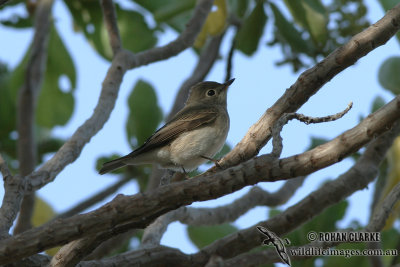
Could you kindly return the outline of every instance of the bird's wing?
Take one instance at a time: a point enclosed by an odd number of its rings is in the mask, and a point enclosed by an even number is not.
[[[126,165],[124,161],[139,154],[164,145],[169,143],[178,137],[182,133],[204,126],[214,121],[217,117],[218,113],[218,109],[213,107],[207,108],[200,107],[198,108],[194,107],[189,110],[182,110],[175,115],[171,120],[158,130],[141,146],[129,154],[114,160],[104,163],[102,168],[100,171],[100,175]]]
[[[175,115],[172,119],[161,128],[152,135],[143,145],[128,155],[126,156],[129,157],[134,156],[138,153],[142,153],[169,143],[175,139],[181,134],[187,131],[193,130],[200,127],[207,125],[212,122],[217,118],[218,112],[217,108],[207,108],[201,107],[199,108],[194,108],[190,110],[183,110]]]

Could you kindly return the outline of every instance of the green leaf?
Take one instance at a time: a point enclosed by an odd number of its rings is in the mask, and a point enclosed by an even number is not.
[[[292,245],[296,246],[305,244],[310,242],[307,238],[307,234],[311,231],[316,232],[332,232],[336,230],[336,222],[342,219],[344,215],[348,205],[348,201],[342,201],[326,209],[320,214],[287,236],[289,239]]]
[[[233,10],[235,13],[239,18],[243,18],[247,12],[247,9],[248,11],[250,1],[246,0],[229,0],[229,6],[233,8],[230,9]]]
[[[112,53],[106,28],[103,22],[103,14],[99,2],[90,0],[69,0],[65,2],[74,20],[75,29],[83,32],[85,36],[100,55],[109,60],[112,58]],[[125,48],[133,52],[138,52],[152,47],[156,44],[157,40],[154,34],[154,30],[150,29],[144,19],[143,15],[133,10],[123,9],[117,4],[115,4],[117,16],[117,22],[120,32],[122,43]]]
[[[66,124],[72,115],[74,108],[74,101],[73,92],[76,86],[76,76],[74,64],[70,55],[57,32],[55,27],[52,27],[48,49],[47,66],[43,84],[38,101],[36,113],[36,122],[41,126],[51,128],[57,125],[62,125]],[[60,79],[64,79],[69,82],[68,88],[61,88],[60,83]]]
[[[248,17],[245,19],[236,36],[236,47],[245,54],[250,56],[257,50],[267,19],[264,8],[263,2],[258,1],[256,5]]]
[[[385,11],[388,11],[389,10],[399,3],[399,1],[397,0],[378,0]],[[400,42],[400,34],[399,31],[396,35],[398,42]]]
[[[275,19],[276,33],[284,39],[290,46],[293,52],[309,54],[311,53],[311,49],[309,43],[304,40],[300,32],[294,27],[292,23],[287,20],[280,11],[273,3],[269,3],[272,10],[274,14]]]
[[[387,59],[386,59],[382,65],[380,66],[379,73],[378,75],[381,86],[390,91],[395,95],[400,94],[400,57],[391,57]]]
[[[142,144],[153,134],[156,128],[162,119],[162,112],[157,103],[157,97],[154,88],[148,83],[140,79],[135,85],[128,99],[128,103],[130,110],[130,112],[126,126],[128,138],[129,143],[134,147]]]
[[[36,120],[37,124],[44,127],[51,128],[57,125],[64,125],[71,117],[74,107],[74,103],[73,92],[76,86],[76,74],[74,65],[72,59],[62,41],[54,25],[51,29],[49,40],[47,60],[43,83],[38,98],[36,113]],[[31,49],[29,48],[26,53],[20,64],[16,67],[11,76],[9,85],[11,97],[16,104],[18,92],[25,80],[25,69]],[[68,88],[61,88],[60,83],[61,78],[69,84]]]
[[[237,228],[230,224],[220,224],[222,225],[208,226],[188,226],[187,231],[190,239],[196,247],[200,249],[225,236],[233,233],[237,231]]]
[[[159,23],[166,23],[178,32],[182,32],[191,16],[197,0],[184,0],[186,1],[178,0],[171,0],[167,1],[163,0],[154,0],[150,1],[146,0],[135,0],[135,2],[151,12],[155,20]]]
[[[326,43],[328,36],[328,32],[327,27],[329,15],[325,8],[319,0],[302,0],[303,4],[306,14],[307,23],[308,27],[307,28],[311,35],[311,36],[315,43],[321,44],[322,46]]]
[[[386,102],[381,96],[377,96],[373,101],[371,109],[371,113],[375,112],[376,111],[380,108],[386,104]]]
[[[5,26],[17,28],[28,28],[33,27],[33,24],[32,17],[23,17],[17,14],[13,14],[11,18],[2,20],[0,22],[2,24]]]
[[[117,5],[116,6],[118,21],[118,26],[124,48],[136,53],[153,47],[157,44],[157,38],[155,37],[154,30],[150,29],[145,20],[143,15],[135,11],[122,9]],[[106,31],[104,23],[102,28],[104,46],[111,50],[109,44],[108,34],[105,35]]]

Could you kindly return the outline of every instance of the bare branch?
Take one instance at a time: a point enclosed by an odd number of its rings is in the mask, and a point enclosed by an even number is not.
[[[233,203],[224,206],[213,208],[198,208],[182,207],[161,216],[146,228],[142,238],[142,246],[145,248],[152,247],[160,244],[161,239],[169,224],[176,221],[189,225],[215,225],[234,221],[251,209],[257,206],[274,206],[281,205],[287,202],[290,198],[303,183],[305,178],[304,176],[284,182],[286,183],[277,191],[273,193],[270,193],[256,186],[251,189],[248,193],[232,202]]]
[[[353,103],[349,103],[347,108],[344,110],[340,112],[333,115],[329,115],[324,117],[314,117],[306,116],[302,114],[294,113],[298,115],[296,115],[296,119],[307,124],[316,123],[328,122],[337,120],[338,119],[343,117],[352,107]]]
[[[19,89],[18,106],[18,118],[17,122],[18,130],[18,139],[17,146],[20,176],[25,176],[31,173],[35,167],[37,159],[37,145],[34,136],[34,131],[37,97],[40,91],[46,67],[48,41],[51,26],[50,17],[53,4],[53,0],[42,0],[38,2],[35,14],[35,33],[30,53],[30,57],[26,67],[25,80],[23,86]],[[31,220],[35,199],[35,194],[31,193],[23,198],[18,219],[13,233],[19,233],[31,228]]]
[[[229,51],[227,61],[226,72],[225,81],[227,81],[231,79],[232,77],[232,70],[233,66],[232,63],[233,57],[235,50],[235,46],[236,40],[234,37],[231,42],[231,46]]]
[[[116,256],[101,260],[95,261],[80,262],[76,267],[99,267],[126,266],[195,266],[193,264],[192,257],[183,253],[177,249],[161,246],[155,248],[139,250],[120,254]]]
[[[171,57],[182,51],[190,46],[200,29],[212,5],[213,0],[201,0],[196,7],[192,18],[189,22],[184,32],[175,40],[165,46],[156,48],[134,55],[130,52],[122,49],[114,56],[112,63],[105,78],[99,101],[91,117],[81,126],[76,131],[68,141],[62,146],[58,152],[37,171],[26,177],[34,179],[30,183],[30,189],[36,190],[55,179],[56,175],[63,170],[64,167],[76,160],[79,156],[83,148],[90,140],[103,126],[108,119],[114,107],[120,85],[125,72],[129,69],[153,62]]]
[[[94,211],[88,213],[54,221],[36,229],[29,230],[19,235],[0,241],[0,264],[36,253],[44,249],[52,247],[80,237],[84,237],[110,229],[115,229],[116,225],[128,223],[131,228],[144,228],[157,217],[181,206],[190,204],[196,201],[202,201],[212,199],[237,191],[245,186],[254,184],[261,181],[272,181],[281,180],[308,174],[337,162],[358,149],[376,136],[390,128],[393,123],[400,118],[400,95],[380,109],[366,118],[359,124],[331,141],[302,154],[271,162],[266,160],[262,156],[248,161],[238,166],[223,170],[214,174],[206,173],[190,180],[161,187],[145,193],[132,196],[126,196],[118,195],[113,201]],[[355,191],[360,185],[358,181],[354,185],[343,189],[343,197]],[[310,212],[308,207],[303,209],[299,208],[302,216],[306,216],[299,221],[305,220]],[[313,196],[311,200],[305,201],[300,206],[305,203],[312,206],[317,198]],[[326,203],[331,203],[335,200],[324,192],[325,195],[317,196],[323,198],[329,196],[330,198]],[[318,212],[324,205],[319,205],[314,212]],[[282,233],[282,229],[271,229],[278,233]],[[287,212],[291,212],[291,208]]]
[[[211,9],[214,0],[198,0],[192,17],[188,23],[185,29],[179,37],[175,40],[168,44],[164,46],[155,48],[142,52],[136,54],[135,57],[131,57],[130,68],[133,68],[169,58],[170,57],[176,55],[185,49],[192,46],[205,21],[207,16]]]
[[[3,181],[7,180],[7,179],[12,177],[12,175],[7,165],[7,164],[3,158],[1,154],[0,155],[0,171],[3,177]]]
[[[130,176],[123,179],[119,180],[115,183],[85,200],[80,203],[74,207],[58,215],[55,219],[70,217],[71,216],[79,213],[87,209],[97,203],[103,200],[110,195],[114,193],[120,188],[131,180]]]
[[[400,198],[400,184],[397,184],[390,192],[386,197],[383,202],[381,206],[375,210],[374,214],[371,218],[371,220],[366,228],[367,231],[374,232],[378,231],[384,227],[387,219],[393,210],[394,205],[397,203]]]
[[[91,260],[104,258],[107,255],[109,255],[115,251],[116,251],[126,244],[126,242],[129,242],[132,237],[138,232],[134,229],[124,233],[112,236],[112,237],[102,243],[91,253],[86,257],[85,256],[85,260]]]
[[[43,77],[47,55],[48,36],[50,31],[50,17],[53,0],[40,0],[37,6],[35,18],[35,32],[26,69],[24,84],[19,91],[18,108],[18,131],[19,135],[18,146],[18,155],[21,175],[26,175],[33,171],[36,161],[36,145],[34,139],[34,119],[36,99],[40,89]],[[22,199],[24,195],[20,190],[24,183],[19,176],[15,176],[5,180],[5,194],[2,205],[0,209],[0,217],[3,218],[0,225],[1,231],[0,236],[4,237],[7,236],[9,230],[20,208]],[[22,203],[20,218],[15,228],[15,232],[22,232],[30,227],[30,220],[32,213],[34,201],[32,196],[27,196]]]
[[[272,218],[266,221],[256,224],[266,227],[275,233],[280,236],[290,232],[328,207],[344,199],[356,191],[367,187],[370,182],[374,180],[378,172],[378,167],[380,163],[384,158],[387,151],[391,145],[394,139],[400,133],[400,124],[398,121],[392,130],[378,137],[370,143],[363,154],[353,166],[345,173],[335,180],[325,183],[324,186],[310,194],[298,203]],[[259,234],[254,226],[241,230],[236,233],[223,238],[206,247],[194,256],[195,261],[207,255],[211,255],[215,253],[225,258],[233,257],[249,250],[254,247],[261,245],[262,239]]]
[[[102,0],[101,2],[102,6],[104,21],[108,33],[110,44],[111,47],[114,55],[115,56],[121,48],[121,40],[117,24],[117,20],[115,8],[114,4],[112,0]]]
[[[348,43],[332,52],[329,56],[313,67],[302,73],[295,83],[289,88],[281,98],[276,101],[274,105],[267,110],[264,114],[248,131],[244,138],[237,144],[235,148],[226,155],[219,163],[224,168],[238,164],[255,156],[271,137],[271,129],[275,122],[285,113],[295,112],[299,108],[326,83],[343,70],[352,65],[358,60],[376,48],[386,43],[400,28],[400,3],[387,12],[383,18],[362,32],[354,36]]]
[[[350,103],[346,109],[336,114],[323,117],[312,117],[297,113],[288,113],[283,115],[274,125],[271,132],[273,139],[273,149],[270,154],[264,155],[267,157],[271,157],[271,159],[276,159],[280,157],[283,149],[282,138],[280,134],[283,128],[283,126],[287,124],[289,120],[296,119],[307,124],[314,123],[319,123],[337,120],[345,115],[352,107],[352,103]]]
[[[9,0],[0,0],[0,7],[1,7],[6,4],[7,4],[7,2],[11,1]]]

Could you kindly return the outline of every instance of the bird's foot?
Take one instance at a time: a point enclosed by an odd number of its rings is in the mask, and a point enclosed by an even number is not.
[[[219,165],[219,160],[213,159],[209,157],[205,156],[199,156],[210,161],[214,163],[217,168],[218,168],[222,167]]]

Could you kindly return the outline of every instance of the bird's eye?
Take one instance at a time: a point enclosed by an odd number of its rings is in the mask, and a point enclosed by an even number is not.
[[[208,96],[212,96],[215,95],[215,90],[211,90],[213,89],[209,90],[208,89],[207,94]]]

